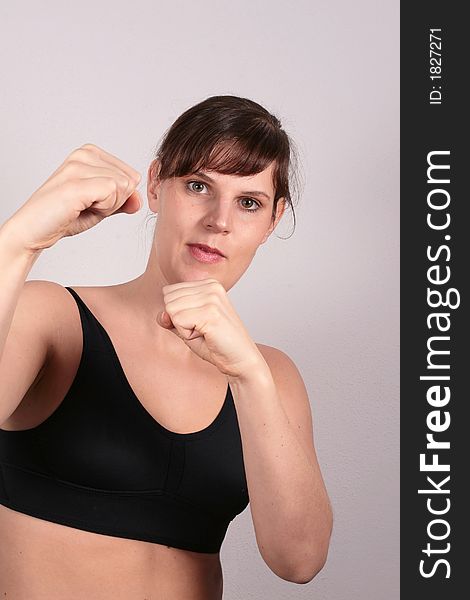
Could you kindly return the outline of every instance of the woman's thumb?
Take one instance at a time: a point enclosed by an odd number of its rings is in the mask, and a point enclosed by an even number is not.
[[[139,191],[135,190],[118,210],[116,210],[114,214],[118,214],[123,213],[132,214],[138,212],[141,208],[143,204]]]
[[[165,328],[170,328],[171,325],[172,327],[172,323],[170,318],[168,314],[164,311],[160,311],[157,316],[157,323],[161,326]]]

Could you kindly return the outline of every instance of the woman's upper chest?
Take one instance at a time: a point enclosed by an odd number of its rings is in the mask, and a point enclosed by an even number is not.
[[[180,339],[174,341],[181,344],[183,352],[175,352],[175,342],[170,346],[160,337],[150,330],[148,323],[140,321],[116,299],[111,287],[73,287],[83,302],[93,324],[101,330],[101,343],[115,365],[116,371],[94,373],[95,384],[106,384],[107,379],[121,385],[157,422],[169,431],[183,434],[203,430],[214,421],[223,405],[227,391],[227,379],[216,368],[198,357],[188,355],[189,350]],[[58,408],[76,379],[83,353],[86,333],[82,325],[79,308],[68,291],[64,290],[64,309],[58,317],[58,333],[56,337],[56,344],[42,378],[35,387],[28,392],[16,411],[5,425],[5,429],[25,429],[39,425]],[[166,335],[174,336],[172,332],[165,331]]]

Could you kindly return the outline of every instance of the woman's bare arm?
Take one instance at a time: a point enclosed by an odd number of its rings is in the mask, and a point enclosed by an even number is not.
[[[326,561],[332,526],[332,511],[314,448],[312,419],[310,405],[303,380],[293,361],[284,352],[268,346],[258,345],[266,362],[251,370],[248,376],[230,382],[236,407],[241,434],[251,510],[258,547],[265,562],[275,574],[284,579],[298,583],[307,583],[320,571]]]
[[[24,249],[17,240],[7,221],[0,229],[0,425],[6,420],[19,404],[24,395],[36,378],[46,360],[48,344],[46,324],[41,316],[41,307],[34,306],[33,287],[36,282],[24,282],[40,253]]]

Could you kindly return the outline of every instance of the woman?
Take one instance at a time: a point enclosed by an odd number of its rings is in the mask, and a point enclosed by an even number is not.
[[[250,264],[259,246],[270,236],[291,199],[289,189],[290,140],[277,119],[255,102],[232,96],[213,96],[185,111],[170,128],[148,170],[147,194],[150,209],[158,216],[147,270],[134,280],[114,286],[65,288],[50,281],[24,281],[39,254],[62,238],[85,231],[112,214],[137,212],[143,204],[136,189],[141,177],[132,167],[95,145],[87,144],[76,150],[0,229],[0,318],[0,532],[0,592],[8,598],[170,599],[213,600],[222,598],[223,583],[219,552],[229,522],[249,504],[259,550],[268,567],[284,580],[300,583],[310,582],[326,561],[332,521],[330,506],[314,450],[310,406],[303,381],[293,362],[280,350],[253,342],[226,295]]]

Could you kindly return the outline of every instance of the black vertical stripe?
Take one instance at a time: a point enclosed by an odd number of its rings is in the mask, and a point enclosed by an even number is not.
[[[165,481],[164,489],[166,492],[175,493],[177,492],[184,472],[185,458],[185,441],[172,440],[168,465],[168,469]]]

